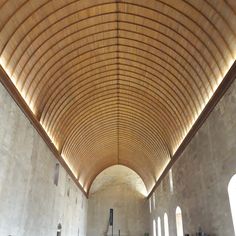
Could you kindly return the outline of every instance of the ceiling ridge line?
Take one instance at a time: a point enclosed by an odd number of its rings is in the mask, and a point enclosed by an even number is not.
[[[116,21],[117,39],[117,161],[119,165],[120,163],[120,146],[119,141],[120,143],[119,129],[119,125],[120,115],[119,108],[120,98],[119,89],[120,85],[119,76],[120,76],[119,71],[120,70],[119,65],[119,0],[116,0],[116,16],[117,14]]]

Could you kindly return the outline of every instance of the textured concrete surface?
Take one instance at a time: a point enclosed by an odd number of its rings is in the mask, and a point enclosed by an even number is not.
[[[152,233],[152,220],[160,216],[162,227],[162,235],[164,235],[164,227],[163,220],[165,211],[168,215],[170,236],[176,236],[175,210],[178,205],[182,209],[184,233],[194,234],[200,225],[209,235],[222,236],[233,236],[234,232],[227,189],[230,178],[236,173],[236,83],[234,83],[194,138],[180,158],[172,168],[172,182],[169,175],[164,179],[152,198],[152,210],[150,215],[147,211],[147,202],[142,195],[130,174],[123,172],[119,181],[114,174],[108,175],[92,189],[89,201],[88,222],[88,236],[101,236],[106,229],[110,207],[115,209],[115,236],[121,229],[121,235],[132,236],[142,236],[148,229]],[[64,170],[60,167],[60,177],[58,187],[53,184],[54,167],[57,161],[41,138],[2,86],[0,85],[0,226],[0,235],[25,236],[47,236],[56,235],[56,230],[58,223],[62,223],[62,236],[86,236],[87,201],[69,178]],[[67,197],[68,189],[70,193]]]
[[[114,208],[114,236],[118,235],[118,230],[120,229],[121,236],[143,236],[148,230],[148,222],[149,218],[148,207],[148,203],[142,192],[145,187],[142,181],[138,175],[127,167],[121,166],[113,166],[102,172],[95,180],[92,185],[88,203],[88,227],[87,231],[89,236],[103,236],[107,229],[109,217],[109,209]],[[108,235],[111,235],[111,226],[108,231]]]
[[[55,166],[57,162],[52,154],[44,142],[0,83],[0,182],[0,236],[49,236],[56,235],[58,222],[62,224],[62,236],[86,236],[86,228],[87,200],[72,181],[70,181],[68,176],[62,167],[60,167],[59,181],[58,186],[54,186],[53,179]],[[69,188],[70,192],[69,197],[67,194]]]
[[[169,219],[170,235],[175,236],[176,232],[175,211],[177,206],[181,206],[183,217],[183,222],[184,232],[192,235],[201,226],[203,230],[211,235],[220,236],[231,236],[235,235],[234,233],[227,188],[231,177],[236,173],[236,81],[234,83],[208,118],[179,159],[172,168],[173,182],[173,193],[171,190],[170,175],[165,178],[155,192],[155,196],[156,207],[152,211],[150,219],[150,232],[152,232],[152,220],[160,216],[162,221],[162,235],[164,235],[163,215],[167,212]],[[153,198],[152,196],[152,209],[153,207]]]
[[[146,186],[145,186],[143,181],[140,176],[133,171],[126,167],[122,165],[115,165],[103,171],[102,174],[98,175],[94,181],[91,187],[90,191],[90,195],[102,190],[104,190],[111,185],[116,185],[125,184],[129,186],[129,188],[145,196],[147,196],[147,191]]]

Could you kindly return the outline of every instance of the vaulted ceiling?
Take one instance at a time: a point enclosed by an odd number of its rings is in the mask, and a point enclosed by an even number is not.
[[[2,66],[35,115],[86,192],[95,178],[104,169],[115,164],[122,164],[132,169],[140,175],[149,191],[150,191],[220,83],[236,58],[236,0],[230,0],[79,0],[0,0],[0,58]]]

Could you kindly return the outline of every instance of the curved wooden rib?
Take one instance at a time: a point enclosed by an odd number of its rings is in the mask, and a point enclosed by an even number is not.
[[[0,5],[0,55],[2,65],[48,134],[57,145],[58,150],[73,169],[84,189],[88,190],[95,176],[105,168],[118,163],[128,166],[141,175],[149,192],[220,83],[236,57],[236,6],[229,1],[211,1],[179,0],[152,0],[143,2],[132,0],[84,0],[52,1],[46,0],[30,2],[26,0],[1,0]]]

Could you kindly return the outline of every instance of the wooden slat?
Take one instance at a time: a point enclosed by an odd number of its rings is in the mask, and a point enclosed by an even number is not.
[[[214,109],[220,100],[224,95],[230,86],[234,81],[236,78],[236,62],[234,62],[234,63],[224,78],[222,82],[217,89],[214,94],[209,101],[193,126],[181,144],[177,151],[168,164],[162,174],[149,194],[148,197],[149,198],[151,197],[153,193],[160,184],[161,182],[165,177],[175,162],[181,155],[190,142],[194,137],[197,132],[201,127]]]
[[[56,153],[62,155],[70,163],[87,193],[94,178],[105,168],[114,164],[122,164],[127,165],[139,174],[144,181],[149,193],[163,172],[164,167],[170,167],[183,148],[186,138],[190,137],[196,121],[220,84],[223,78],[236,58],[236,13],[235,5],[219,0],[213,2],[202,0],[150,0],[146,1],[126,0],[84,0],[52,1],[46,0],[29,2],[24,0],[7,0],[0,5],[0,57],[3,67],[15,84],[18,91],[32,109],[35,120],[43,125],[48,136],[52,138],[58,149]],[[21,108],[28,113],[28,108]]]

